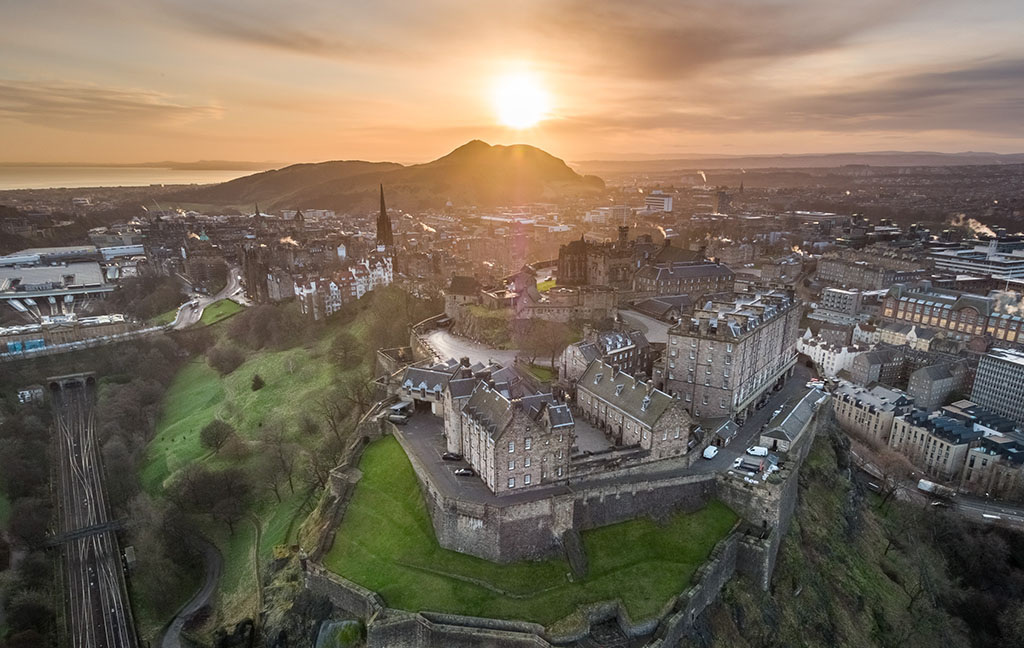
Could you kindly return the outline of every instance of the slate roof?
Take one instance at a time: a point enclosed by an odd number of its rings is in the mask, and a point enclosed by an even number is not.
[[[638,277],[659,281],[709,277],[713,276],[726,277],[734,277],[733,271],[726,266],[712,263],[670,263],[644,266],[637,273]]]
[[[795,396],[788,401],[781,413],[769,421],[767,431],[761,435],[770,438],[782,439],[792,442],[799,437],[812,419],[820,404],[829,398],[829,395],[812,388],[803,397]]]
[[[572,416],[567,405],[557,403],[549,392],[529,395],[518,399],[512,399],[490,387],[484,382],[478,382],[463,411],[485,429],[492,440],[498,440],[509,426],[516,410],[520,409],[533,419],[538,420],[547,410],[553,428],[573,424]]]
[[[589,366],[577,384],[577,390],[588,392],[606,401],[648,427],[652,427],[662,415],[674,402],[673,397],[621,371],[617,373],[612,366],[600,360],[594,360]]]

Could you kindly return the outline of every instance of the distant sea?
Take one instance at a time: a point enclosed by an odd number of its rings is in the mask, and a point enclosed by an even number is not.
[[[167,184],[208,184],[222,182],[254,173],[254,170],[201,170],[137,167],[19,166],[0,166],[0,190],[101,187],[122,186],[143,186]]]

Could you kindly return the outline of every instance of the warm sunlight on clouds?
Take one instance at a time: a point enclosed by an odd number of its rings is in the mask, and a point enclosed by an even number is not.
[[[471,139],[537,145],[570,160],[709,154],[787,153],[880,150],[1024,151],[1024,42],[1020,38],[1024,6],[1019,0],[966,3],[955,0],[718,0],[521,0],[515,3],[482,3],[475,0],[376,0],[372,3],[341,3],[324,0],[157,0],[152,3],[100,0],[77,3],[37,0],[5,3],[0,34],[0,161],[125,161],[224,158],[294,162],[353,158],[415,162],[431,159]]]
[[[497,80],[494,87],[493,98],[499,119],[503,124],[515,129],[522,129],[534,126],[548,115],[550,108],[550,100],[548,94],[535,76],[524,71],[503,76]]]

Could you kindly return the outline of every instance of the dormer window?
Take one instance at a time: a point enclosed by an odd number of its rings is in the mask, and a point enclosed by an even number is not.
[[[616,387],[616,395],[620,395],[624,388],[624,384],[618,384]]]
[[[600,383],[603,377],[603,373],[597,373],[595,377],[594,384],[596,385]]]
[[[645,396],[642,402],[641,409],[641,411],[646,411],[650,404],[651,400],[649,396]]]

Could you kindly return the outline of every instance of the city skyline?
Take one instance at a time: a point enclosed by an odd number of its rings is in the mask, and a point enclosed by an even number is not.
[[[1024,49],[1018,31],[1024,9],[1006,0],[972,7],[946,0],[921,0],[899,4],[820,2],[631,3],[627,10],[612,2],[525,2],[513,8],[485,6],[454,0],[411,6],[389,2],[347,8],[311,0],[280,6],[265,1],[246,3],[244,14],[228,2],[165,1],[142,7],[116,0],[99,0],[73,4],[4,2],[5,23],[0,28],[0,135],[7,143],[0,162],[117,163],[211,159],[290,162],[353,159],[424,162],[471,140],[532,144],[569,160],[910,150],[1024,152],[1024,131],[1019,120],[1024,94]],[[509,112],[509,102],[534,93],[533,103]]]

